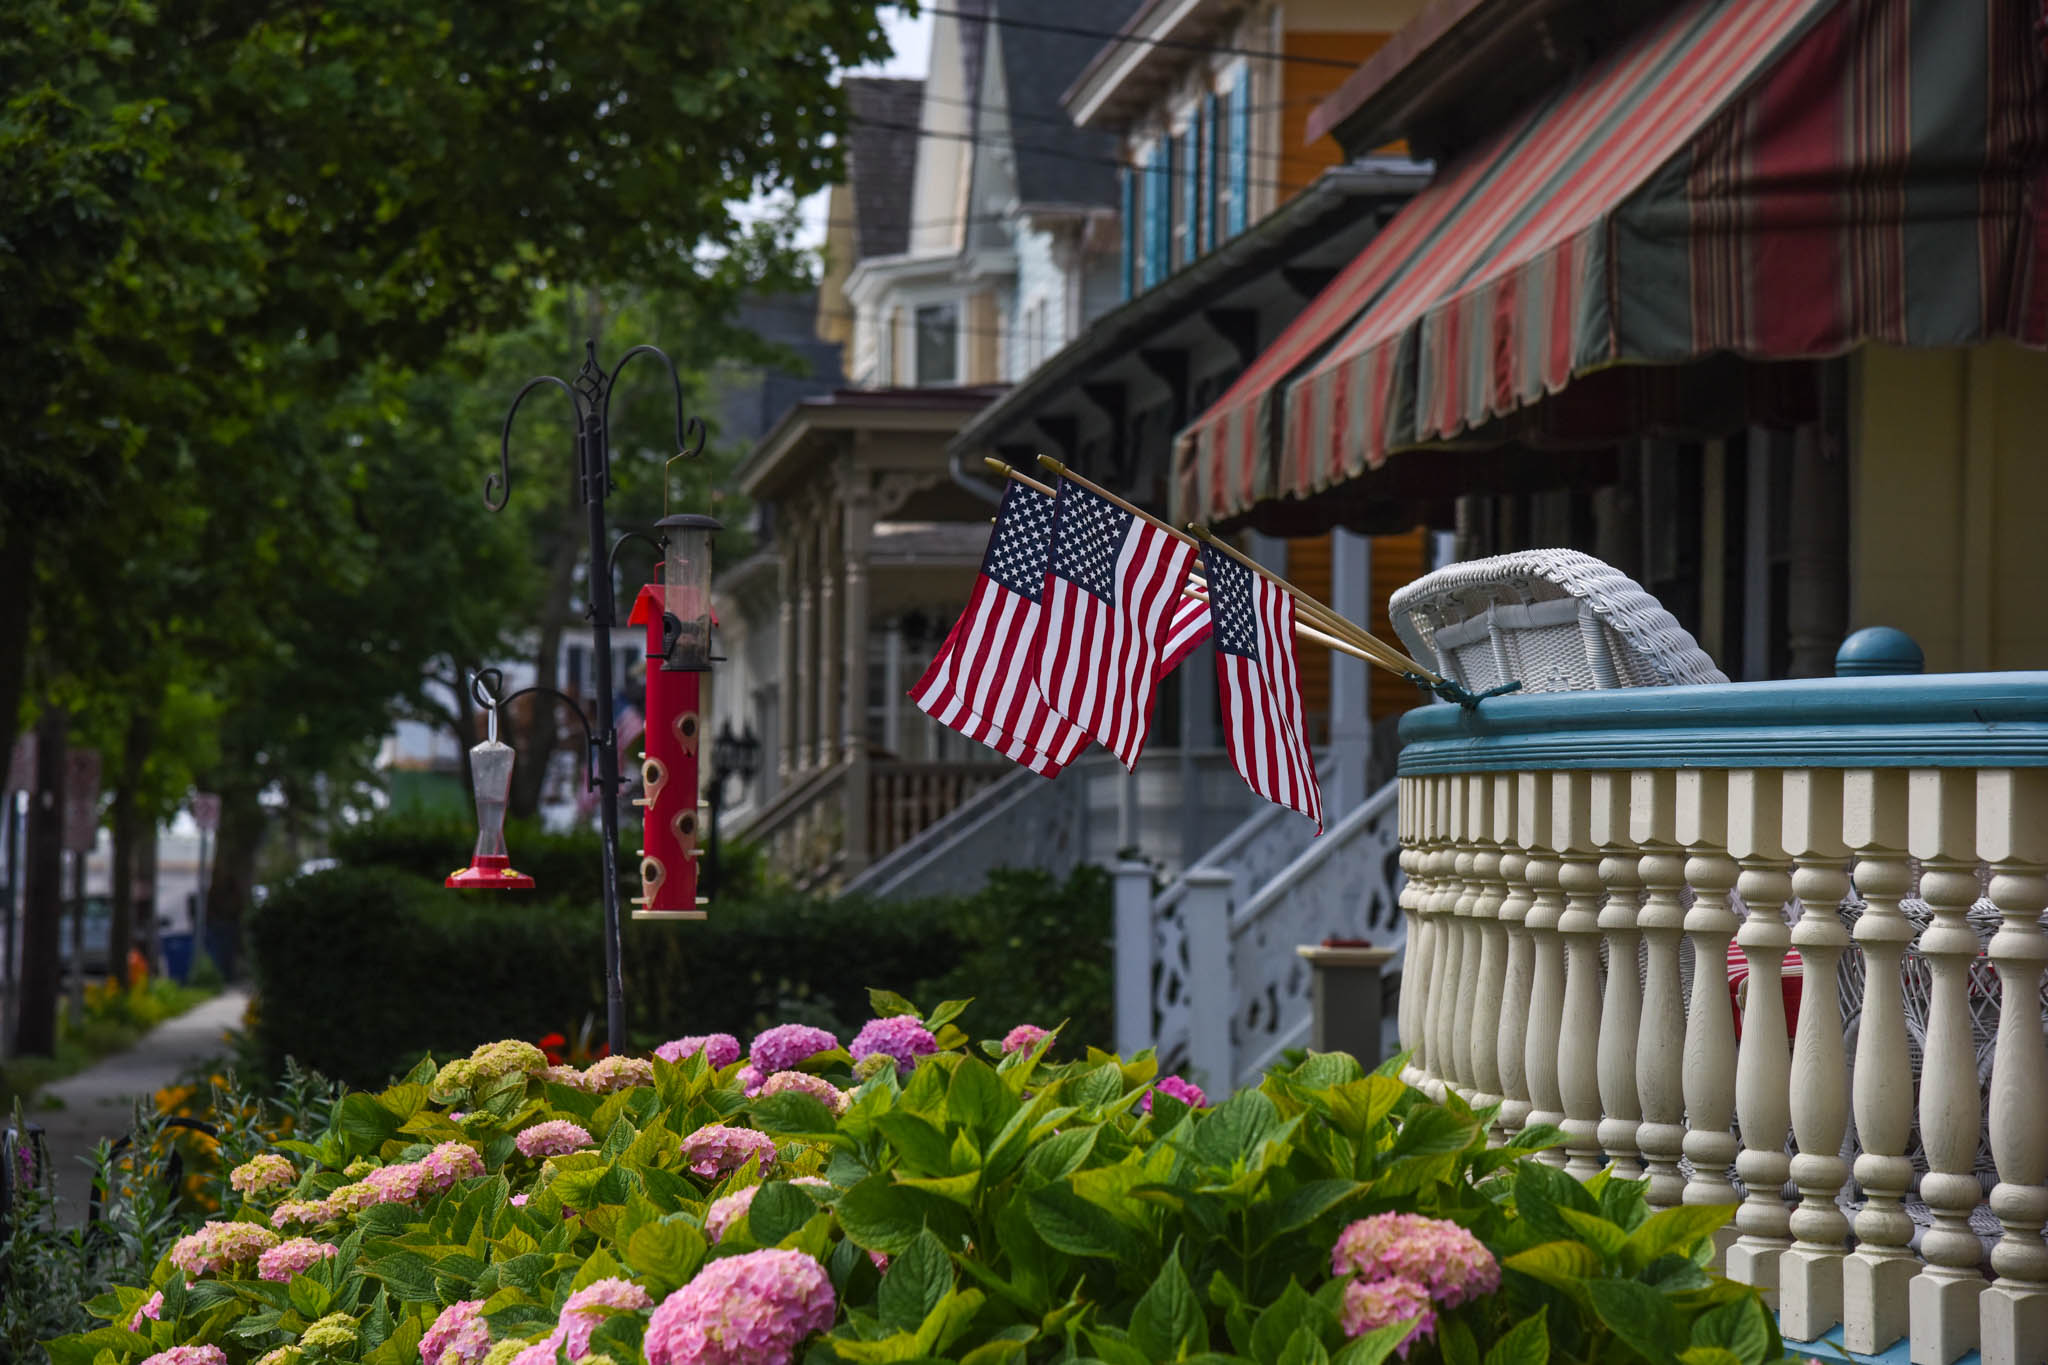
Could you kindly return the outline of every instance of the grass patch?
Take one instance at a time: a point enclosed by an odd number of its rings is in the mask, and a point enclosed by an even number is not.
[[[0,1113],[11,1109],[18,1098],[30,1110],[38,1108],[34,1097],[42,1088],[76,1073],[107,1056],[129,1048],[160,1023],[183,1014],[218,993],[218,987],[181,985],[167,978],[155,978],[123,990],[110,979],[87,987],[83,1022],[74,1026],[67,1001],[59,1004],[59,1041],[55,1057],[23,1056],[8,1059],[0,1069]]]

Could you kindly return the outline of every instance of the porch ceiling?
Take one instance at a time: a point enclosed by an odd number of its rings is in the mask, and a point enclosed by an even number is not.
[[[773,427],[736,471],[735,481],[749,498],[772,500],[824,477],[841,456],[852,450],[859,465],[869,470],[944,471],[947,438],[1003,390],[998,386],[956,388],[841,390],[797,403]]]

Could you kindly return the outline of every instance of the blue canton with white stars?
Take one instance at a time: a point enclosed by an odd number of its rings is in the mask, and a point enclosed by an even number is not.
[[[1215,647],[1226,653],[1255,660],[1259,657],[1256,619],[1253,601],[1254,579],[1252,572],[1234,559],[1205,546],[1202,555],[1207,577]]]
[[[1061,483],[1051,556],[1051,572],[1110,604],[1115,602],[1117,558],[1133,518],[1130,513],[1073,483]]]
[[[1040,602],[1049,555],[1054,513],[1054,499],[1018,483],[1010,482],[999,512],[996,527],[984,556],[982,573],[995,583],[1035,603]]]

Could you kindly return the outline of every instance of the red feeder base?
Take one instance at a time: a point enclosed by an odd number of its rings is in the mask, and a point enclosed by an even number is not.
[[[444,887],[460,889],[510,890],[533,889],[536,883],[530,876],[514,871],[510,866],[509,857],[504,855],[477,855],[470,866],[450,874],[444,881]]]

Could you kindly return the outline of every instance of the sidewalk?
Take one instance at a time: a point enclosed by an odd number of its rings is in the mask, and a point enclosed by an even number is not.
[[[71,1226],[84,1222],[90,1194],[90,1173],[84,1161],[99,1141],[118,1137],[129,1130],[134,1103],[155,1094],[197,1063],[226,1053],[225,1033],[240,1024],[250,999],[247,987],[236,984],[187,1013],[158,1026],[127,1051],[106,1058],[87,1069],[45,1088],[29,1108],[28,1121],[42,1126],[58,1193],[60,1225]],[[43,1096],[62,1100],[62,1108],[43,1108]]]

